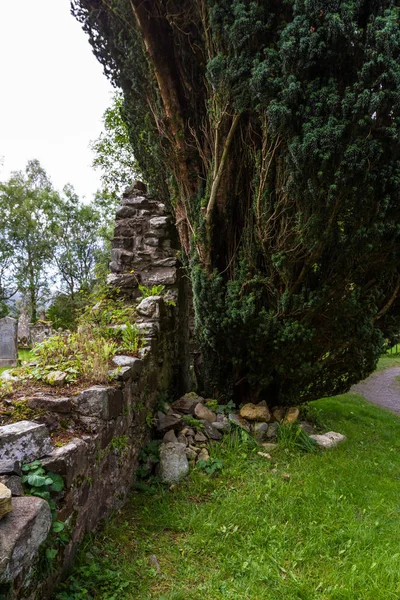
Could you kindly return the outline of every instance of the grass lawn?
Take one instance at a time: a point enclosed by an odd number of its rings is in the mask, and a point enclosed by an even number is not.
[[[188,479],[171,491],[160,488],[154,495],[134,492],[127,505],[97,535],[87,538],[68,583],[56,597],[60,600],[110,600],[114,599],[139,600],[398,600],[400,596],[400,460],[400,419],[352,394],[312,402],[310,410],[317,414],[326,431],[333,430],[346,434],[349,440],[332,451],[303,454],[296,450],[280,448],[275,452],[276,465],[257,455],[257,449],[246,439],[233,442],[226,438],[224,442],[212,447],[212,456],[224,459],[223,471],[216,477],[211,477],[194,468]],[[161,569],[159,574],[152,554],[156,556]]]

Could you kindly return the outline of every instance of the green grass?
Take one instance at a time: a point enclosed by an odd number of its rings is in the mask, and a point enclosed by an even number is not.
[[[381,371],[388,368],[395,367],[399,367],[400,365],[400,355],[390,354],[384,354],[386,355],[382,355],[378,362],[377,369],[377,371]]]
[[[400,471],[399,467],[400,419],[352,394],[312,402],[311,409],[327,429],[345,433],[349,440],[332,451],[303,454],[287,446],[276,451],[276,465],[257,455],[257,448],[245,440],[233,441],[228,439],[212,448],[212,455],[224,461],[223,470],[216,478],[194,469],[187,480],[172,490],[160,489],[153,495],[133,493],[127,505],[98,534],[87,539],[67,586],[56,598],[72,600],[150,599],[165,600],[398,600],[400,596]],[[150,558],[156,556],[161,568],[160,575]]]

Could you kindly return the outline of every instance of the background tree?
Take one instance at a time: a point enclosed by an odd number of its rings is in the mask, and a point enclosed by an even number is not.
[[[103,187],[103,191],[108,195],[119,200],[125,187],[130,185],[138,171],[138,166],[133,154],[132,146],[129,139],[129,132],[123,117],[123,98],[121,93],[115,92],[113,99],[112,104],[105,112],[103,118],[103,130],[98,139],[91,143],[91,148],[94,153],[93,167],[100,170]]]
[[[74,0],[71,4],[107,74],[124,92],[124,116],[139,166],[156,193],[170,200],[193,283],[197,327],[208,371],[207,382],[221,392],[227,384],[240,395],[266,396],[270,403],[299,401],[343,391],[373,370],[385,336],[399,328],[400,142],[400,43],[399,8],[396,1],[276,0],[190,0],[163,2],[159,0]]]
[[[71,184],[64,187],[63,194],[58,203],[54,223],[53,233],[57,241],[55,249],[54,258],[61,282],[61,289],[69,295],[74,303],[77,292],[88,292],[94,277],[94,270],[97,253],[100,249],[100,242],[98,232],[101,222],[101,214],[94,204],[81,204]]]
[[[49,287],[49,268],[53,253],[54,240],[52,234],[52,225],[54,218],[54,210],[59,198],[58,194],[53,188],[44,170],[36,159],[28,162],[25,171],[14,172],[6,183],[0,183],[0,210],[7,233],[7,240],[12,256],[13,278],[19,291],[28,299],[32,322],[36,321],[39,304],[43,303],[48,295]],[[2,262],[2,268],[8,269],[6,263]]]

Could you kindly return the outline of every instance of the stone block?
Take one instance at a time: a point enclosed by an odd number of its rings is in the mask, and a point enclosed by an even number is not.
[[[113,358],[112,362],[118,367],[130,367],[131,370],[130,375],[133,379],[137,379],[140,375],[143,369],[144,363],[142,359],[134,357],[121,355],[118,355]]]
[[[12,511],[0,521],[0,583],[12,582],[22,571],[30,566],[40,547],[49,533],[52,521],[52,517],[49,505],[45,500],[32,496],[12,498]]]
[[[106,420],[115,418],[121,414],[123,409],[123,398],[121,390],[117,388],[108,386],[102,386],[98,385],[87,389],[77,395],[76,397],[72,398],[72,402],[74,409],[78,414],[90,417],[94,417],[99,419]]]
[[[45,457],[41,462],[43,466],[47,471],[56,473],[63,477],[66,486],[68,489],[75,478],[85,472],[85,469],[89,467],[88,456],[88,444],[80,438],[74,438],[64,446],[54,449],[49,456]]]
[[[71,411],[72,405],[70,398],[64,397],[38,396],[34,396],[27,399],[27,403],[30,408],[37,409],[41,409],[53,412],[62,413],[68,413]]]
[[[172,267],[160,267],[151,270],[151,271],[142,274],[142,283],[150,288],[154,285],[174,285],[177,281],[177,269]]]
[[[24,489],[22,483],[22,478],[16,475],[2,475],[0,478],[0,483],[1,483],[11,490],[12,496],[24,496]]]
[[[19,461],[11,460],[0,460],[0,475],[17,475],[21,476],[22,474],[21,465]]]
[[[53,447],[47,427],[44,425],[29,421],[22,421],[0,427],[0,460],[11,460],[25,462],[31,462],[48,454],[52,451]]]
[[[156,319],[160,318],[161,310],[161,304],[163,301],[161,296],[150,296],[145,298],[140,302],[136,308],[138,314],[142,316]]]

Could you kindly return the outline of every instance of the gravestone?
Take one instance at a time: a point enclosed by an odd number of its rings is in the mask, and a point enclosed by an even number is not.
[[[5,317],[0,319],[0,367],[10,367],[17,366],[18,354],[18,344],[17,340],[18,322],[17,320],[10,317]]]

